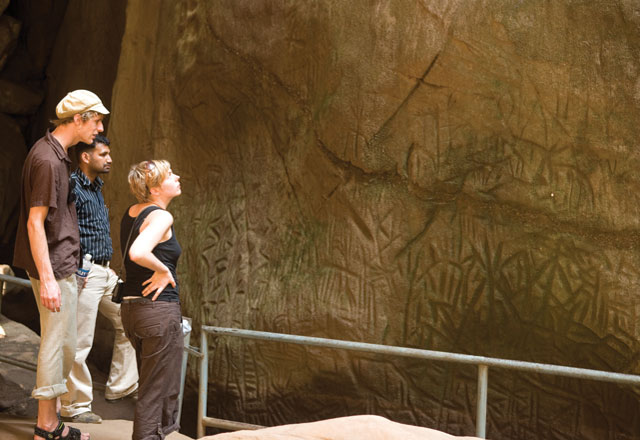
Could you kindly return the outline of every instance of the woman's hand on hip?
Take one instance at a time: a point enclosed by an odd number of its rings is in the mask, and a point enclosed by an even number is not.
[[[155,271],[153,275],[148,279],[141,284],[146,287],[142,290],[142,295],[146,297],[154,292],[152,299],[152,301],[155,301],[165,288],[170,284],[174,287],[176,286],[175,280],[169,270],[164,271]]]

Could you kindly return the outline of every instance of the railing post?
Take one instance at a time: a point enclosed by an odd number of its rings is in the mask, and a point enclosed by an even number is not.
[[[476,422],[476,436],[480,438],[486,438],[486,424],[487,404],[488,382],[488,365],[478,364],[478,371],[477,411]]]
[[[204,418],[206,417],[208,384],[208,353],[207,332],[202,328],[200,337],[201,341],[200,346],[200,352],[202,356],[200,360],[199,397],[198,404],[198,415],[197,434],[197,438],[202,438],[205,434]]]
[[[178,415],[177,420],[180,421],[182,413],[182,407],[184,396],[185,385],[187,365],[189,354],[187,351],[183,350],[183,355],[181,371],[181,383],[179,397],[178,402],[179,400]],[[182,318],[183,339],[183,343],[185,347],[190,347],[190,340],[192,319],[184,316]]]

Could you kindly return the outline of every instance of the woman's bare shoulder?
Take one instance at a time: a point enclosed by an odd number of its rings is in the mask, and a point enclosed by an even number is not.
[[[137,204],[131,206],[128,210],[128,215],[134,218],[138,216],[147,208],[154,205],[144,204]],[[157,207],[160,209],[156,209],[147,215],[147,218],[153,217],[158,218],[173,218],[171,213],[160,207]]]
[[[167,229],[172,226],[173,222],[173,217],[171,213],[162,209],[158,209],[151,212],[145,219],[142,230],[148,225],[154,225],[154,227],[158,227],[163,229]]]

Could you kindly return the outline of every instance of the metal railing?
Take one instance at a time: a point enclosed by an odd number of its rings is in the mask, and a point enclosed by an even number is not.
[[[0,274],[0,290],[1,292],[2,282],[7,282],[22,286],[31,288],[31,284],[30,281],[22,278],[17,277],[4,274]]]
[[[489,367],[502,368],[544,374],[625,384],[640,385],[640,376],[587,369],[487,357],[428,350],[319,338],[232,328],[215,327],[203,325],[201,335],[198,419],[197,434],[198,438],[204,436],[206,426],[228,429],[257,429],[261,426],[206,417],[208,381],[208,352],[207,335],[211,334],[305,345],[415,358],[478,365],[478,383],[476,417],[476,437],[486,438],[486,426],[488,379]]]
[[[31,284],[29,280],[27,280],[17,277],[5,274],[0,273],[0,308],[2,303],[2,297],[5,291],[4,286],[5,283],[10,283],[18,285],[23,287],[27,287],[31,288]],[[0,362],[6,363],[15,366],[28,370],[32,371],[36,371],[36,365],[32,363],[12,358],[2,355],[0,355]]]

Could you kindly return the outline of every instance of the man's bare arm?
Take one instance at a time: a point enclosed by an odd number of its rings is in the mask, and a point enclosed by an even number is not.
[[[30,207],[27,227],[31,252],[37,269],[40,282],[40,299],[43,306],[52,311],[56,312],[60,310],[61,302],[61,293],[52,270],[46,234],[44,227],[45,220],[48,213],[49,207],[45,206]]]

